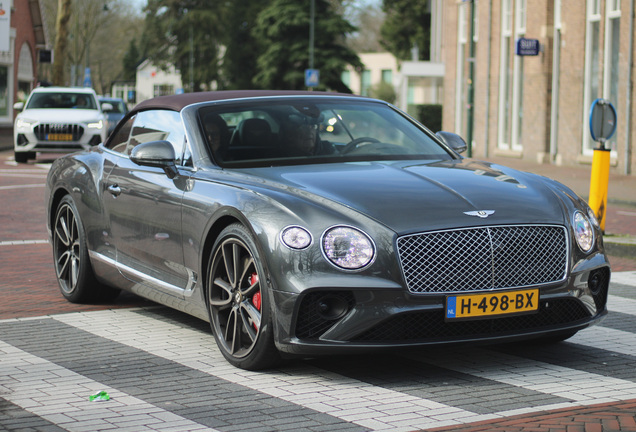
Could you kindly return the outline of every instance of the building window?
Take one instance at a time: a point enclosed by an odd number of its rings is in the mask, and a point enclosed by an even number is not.
[[[166,84],[155,84],[153,90],[153,97],[169,95],[171,95],[175,94],[174,89],[174,85]]]
[[[464,110],[466,106],[465,75],[466,51],[468,37],[467,18],[468,6],[465,2],[458,5],[458,28],[457,47],[456,70],[456,87],[455,91],[456,95],[455,104],[455,132],[464,136]]]
[[[515,55],[513,65],[514,65],[513,78],[513,103],[511,116],[512,118],[512,133],[511,138],[513,150],[521,150],[522,146],[523,106],[524,93],[523,91],[524,77],[524,56]],[[525,36],[526,28],[526,0],[515,0],[516,12],[515,41]]]
[[[392,85],[393,83],[392,70],[388,69],[385,69],[381,71],[381,76],[382,82],[387,83]]]
[[[605,24],[604,70],[603,89],[603,98],[610,100],[614,107],[618,107],[618,98],[619,92],[618,88],[619,80],[620,25],[620,19],[621,15],[620,6],[620,0],[608,0],[607,4]],[[616,144],[616,134],[606,145],[615,150]]]
[[[515,55],[516,41],[525,35],[526,27],[526,15],[527,5],[526,0],[515,0],[513,9],[513,0],[502,0],[502,20],[499,97],[498,130],[498,148],[517,151],[522,151],[523,102],[524,98],[523,88],[524,80],[524,60],[522,56]]]
[[[512,96],[512,86],[513,66],[511,56],[511,52],[513,48],[512,41],[512,14],[513,10],[512,5],[512,0],[502,0],[502,24],[500,56],[499,98],[498,117],[498,147],[504,149],[510,149],[510,135],[511,127],[510,116]]]
[[[601,95],[599,87],[600,79],[600,29],[601,13],[600,0],[587,0],[586,27],[585,55],[584,76],[584,92],[583,117],[583,145],[582,154],[591,155],[595,144],[590,135],[589,130],[589,113],[592,102]]]
[[[351,75],[349,70],[346,70],[341,73],[341,80],[346,86],[350,88]]]
[[[361,85],[360,94],[363,96],[368,96],[369,94],[369,90],[371,86],[371,71],[369,70],[364,70],[361,74]]]
[[[558,124],[560,81],[560,65],[562,29],[561,10],[562,12],[562,0],[554,0],[554,17],[553,50],[552,79],[552,88],[550,128],[550,156],[555,159],[559,151],[558,146]]]
[[[0,66],[0,117],[9,117],[9,89],[8,70],[8,66]]]

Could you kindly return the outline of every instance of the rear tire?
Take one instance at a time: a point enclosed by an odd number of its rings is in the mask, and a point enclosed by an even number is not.
[[[61,200],[56,210],[52,234],[54,263],[58,282],[62,294],[69,302],[76,303],[103,302],[115,299],[119,294],[120,290],[103,285],[96,280],[90,261],[86,244],[84,228],[75,204],[72,198],[68,195]]]
[[[266,282],[266,275],[255,243],[249,231],[242,224],[233,224],[223,230],[216,241],[208,264],[206,302],[211,325],[218,347],[228,362],[237,367],[248,370],[259,370],[272,367],[280,363],[281,359],[280,354],[275,347],[269,294]]]

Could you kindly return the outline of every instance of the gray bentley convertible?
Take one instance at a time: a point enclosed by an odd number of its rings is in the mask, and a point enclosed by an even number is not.
[[[71,302],[109,301],[123,289],[208,321],[220,350],[232,365],[250,370],[271,367],[284,357],[354,352],[372,349],[464,342],[559,341],[600,320],[605,314],[610,272],[598,223],[586,203],[565,186],[546,178],[459,156],[467,146],[459,136],[441,131],[436,135],[386,102],[347,95],[315,92],[235,91],[183,94],[144,101],[124,117],[104,144],[55,160],[47,180],[48,225],[61,293]]]

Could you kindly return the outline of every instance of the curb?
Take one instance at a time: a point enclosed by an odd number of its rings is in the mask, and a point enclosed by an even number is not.
[[[633,259],[636,258],[636,238],[631,236],[606,236],[603,237],[603,241],[607,255],[610,255],[625,258],[629,258]]]

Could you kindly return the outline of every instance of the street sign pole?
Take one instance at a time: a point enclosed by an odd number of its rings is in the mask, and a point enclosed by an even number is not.
[[[600,228],[604,233],[605,227],[605,220],[607,204],[607,196],[609,179],[610,157],[610,149],[605,149],[605,143],[614,133],[616,129],[616,122],[617,118],[616,111],[610,101],[603,99],[596,99],[592,104],[590,112],[590,131],[593,139],[599,143],[599,147],[594,150],[591,175],[589,199],[589,206],[594,212],[599,222]]]

